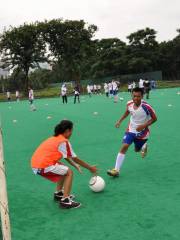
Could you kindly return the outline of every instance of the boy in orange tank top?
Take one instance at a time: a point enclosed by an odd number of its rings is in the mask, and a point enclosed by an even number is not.
[[[33,155],[31,161],[31,166],[34,173],[39,175],[53,182],[57,183],[57,190],[54,194],[54,200],[59,201],[60,207],[69,209],[70,208],[76,208],[80,207],[81,203],[73,201],[74,196],[70,194],[72,185],[73,177],[73,171],[67,166],[59,161],[63,158],[66,160],[81,173],[80,165],[81,166],[89,170],[91,173],[96,174],[97,170],[96,166],[92,166],[85,162],[79,159],[74,152],[71,145],[69,141],[73,131],[73,123],[68,120],[63,120],[55,127],[54,131],[54,135],[46,140],[42,143],[40,145],[36,150]]]

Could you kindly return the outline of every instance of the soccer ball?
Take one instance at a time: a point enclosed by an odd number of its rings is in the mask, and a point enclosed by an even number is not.
[[[94,176],[90,179],[89,184],[89,186],[92,191],[95,192],[99,192],[103,191],[103,190],[105,187],[105,182],[103,178],[99,176]]]

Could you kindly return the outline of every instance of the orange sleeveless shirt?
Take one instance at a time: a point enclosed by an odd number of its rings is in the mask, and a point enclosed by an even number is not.
[[[56,164],[63,156],[58,150],[58,148],[60,144],[68,141],[64,136],[60,135],[56,137],[53,137],[55,136],[49,138],[40,144],[40,145],[36,150],[33,155],[31,159],[31,167],[34,168],[45,168]]]

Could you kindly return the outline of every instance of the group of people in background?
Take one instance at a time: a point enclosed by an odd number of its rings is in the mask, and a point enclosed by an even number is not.
[[[88,84],[86,88],[87,93],[91,98],[92,94],[99,95],[103,93],[104,93],[107,98],[114,98],[114,100],[115,104],[118,100],[118,93],[120,85],[120,82],[113,80],[112,81],[102,84],[104,85],[98,84]],[[141,88],[146,95],[146,98],[149,99],[149,95],[150,91],[156,89],[156,84],[155,80],[153,80],[149,81],[148,79],[142,80],[144,79],[139,79],[139,82],[134,82],[136,81],[130,82],[128,84],[128,92],[132,93],[133,89],[137,87]],[[63,104],[67,104],[68,102],[68,90],[66,84],[63,84],[61,87],[60,97],[61,95]],[[29,95],[30,109],[33,111],[37,110],[33,103],[34,99],[34,92],[33,90],[30,86],[28,90],[29,91]],[[74,98],[74,104],[76,104],[76,102],[80,103],[80,88],[79,86],[75,86],[73,90]],[[20,101],[20,94],[19,90],[15,90],[15,97],[17,102]],[[12,100],[11,93],[8,89],[6,93],[7,98],[8,102]]]
[[[101,94],[101,92],[102,86],[100,84],[96,85],[97,84],[92,85],[88,84],[87,87],[87,92],[90,98],[92,94]]]
[[[61,93],[60,95],[62,96],[62,100],[63,104],[66,103],[67,105],[68,101],[68,90],[66,84],[63,84],[61,88]],[[73,90],[74,98],[74,104],[76,104],[76,102],[80,103],[80,88],[77,86],[75,86]]]
[[[104,83],[104,87],[103,85],[105,95],[107,96],[105,97],[114,97],[114,101],[117,102],[117,95],[119,88],[120,83],[114,80],[111,81],[107,83]],[[90,98],[92,95],[93,94],[102,94],[102,86],[100,84],[96,85],[97,84],[91,85],[88,84],[87,87],[87,92]]]
[[[11,93],[8,89],[6,93],[7,99],[9,101],[11,101],[12,100]],[[19,101],[20,99],[20,94],[18,90],[16,90],[15,93],[16,101]]]
[[[154,90],[156,89],[156,85],[155,80],[151,80],[151,81],[146,78],[145,80],[141,79],[140,78],[138,83],[137,84],[134,80],[131,84],[129,81],[128,86],[128,92],[132,93],[133,89],[137,87],[138,87],[143,90],[144,94],[146,95],[146,99],[149,99],[149,96],[150,90]]]
[[[30,86],[28,89],[28,96],[30,105],[30,109],[31,111],[35,111],[36,109],[35,105],[34,104],[34,92],[32,88]],[[13,100],[11,93],[9,90],[7,90],[6,95],[8,101],[9,103],[12,99]],[[15,97],[17,102],[21,101],[20,100],[20,94],[19,90],[16,90],[15,93]]]

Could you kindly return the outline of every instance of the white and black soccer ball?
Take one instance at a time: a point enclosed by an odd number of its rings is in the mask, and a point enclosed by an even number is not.
[[[105,182],[103,178],[99,176],[95,176],[91,177],[91,178],[89,182],[89,185],[90,189],[94,192],[100,192],[104,190],[105,186]]]

